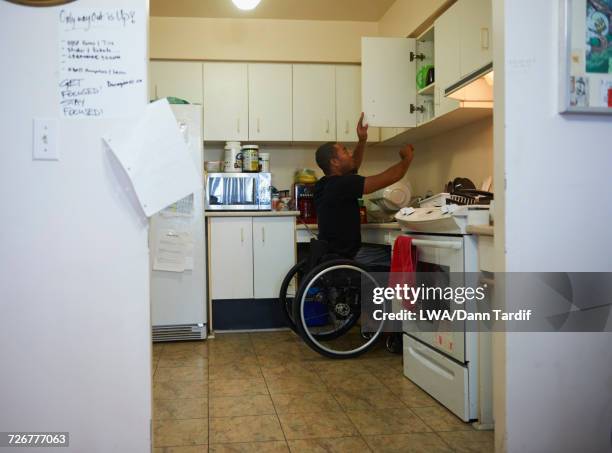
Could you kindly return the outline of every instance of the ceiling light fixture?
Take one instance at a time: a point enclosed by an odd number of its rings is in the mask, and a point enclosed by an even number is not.
[[[260,0],[232,0],[232,1],[236,7],[242,10],[251,10],[255,8],[260,2]]]

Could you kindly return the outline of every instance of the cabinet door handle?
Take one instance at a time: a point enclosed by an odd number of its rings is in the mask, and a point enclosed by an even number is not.
[[[158,87],[156,83],[155,88],[155,99],[158,99]]]
[[[240,231],[241,237],[241,243],[244,243],[244,230],[242,227]]]
[[[237,133],[240,133],[240,118],[238,118],[237,121]]]
[[[489,29],[487,28],[481,28],[481,49],[484,50],[488,50],[489,48],[490,43],[489,36]]]
[[[265,243],[265,227],[262,227],[262,243],[266,244]]]
[[[348,134],[349,132],[349,122],[350,121],[346,120],[345,125],[345,133]]]
[[[257,132],[260,133],[260,118],[257,118]]]
[[[330,122],[328,118],[326,121],[326,133],[329,133],[330,131]]]

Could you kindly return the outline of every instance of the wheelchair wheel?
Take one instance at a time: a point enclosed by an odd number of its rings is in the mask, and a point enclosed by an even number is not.
[[[279,295],[279,300],[286,323],[294,332],[299,333],[295,324],[293,308],[293,303],[296,299],[295,297],[300,284],[304,277],[304,272],[308,265],[308,259],[304,259],[299,262],[290,269],[281,284]],[[329,340],[340,336],[346,331],[353,327],[357,320],[355,317],[351,322],[345,323],[341,329],[334,329],[328,332],[322,331],[318,333],[312,333],[316,338],[322,340]]]
[[[380,286],[373,276],[368,272],[367,268],[351,260],[339,259],[320,264],[311,270],[302,280],[293,303],[293,316],[298,332],[302,338],[312,349],[325,356],[338,359],[355,357],[361,355],[375,345],[382,332],[384,321],[373,322],[370,315],[371,302],[362,300],[362,292],[367,295],[367,287]],[[366,310],[362,311],[362,303],[366,304]],[[362,336],[362,331],[370,333]]]
[[[279,295],[279,300],[286,323],[293,331],[297,332],[297,331],[293,316],[293,303],[298,286],[308,262],[308,259],[303,259],[292,267],[287,274],[281,284]]]

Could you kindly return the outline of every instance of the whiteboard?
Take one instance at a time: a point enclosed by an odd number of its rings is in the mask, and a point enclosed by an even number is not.
[[[60,116],[64,118],[102,118],[134,116],[139,113],[146,96],[146,74],[147,66],[146,31],[147,17],[144,10],[131,8],[114,8],[113,9],[76,7],[67,6],[60,9],[58,13],[59,40],[58,44],[59,72],[58,88]]]

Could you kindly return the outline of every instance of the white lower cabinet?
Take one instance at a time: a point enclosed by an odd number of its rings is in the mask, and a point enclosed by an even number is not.
[[[295,241],[294,217],[254,217],[252,222],[253,228],[253,281],[254,299],[278,297],[281,283],[286,274],[295,262],[295,252],[296,248]]]
[[[251,217],[217,217],[210,219],[210,241],[209,245],[210,253],[210,265],[209,270],[211,278],[211,299],[248,299],[253,298],[253,242]]]
[[[295,262],[296,245],[295,240],[295,217],[248,217],[213,217],[209,219],[210,236],[210,260],[209,267],[211,287],[211,300],[229,299],[265,299],[278,297],[281,282],[287,272]]]

